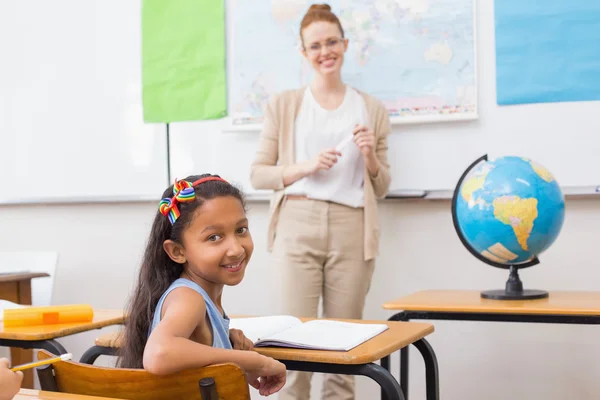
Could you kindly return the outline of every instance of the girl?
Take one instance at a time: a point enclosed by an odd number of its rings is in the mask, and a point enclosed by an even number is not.
[[[124,368],[143,368],[154,374],[168,374],[191,368],[226,362],[236,363],[247,372],[249,383],[263,395],[275,393],[285,384],[286,370],[282,363],[252,351],[252,343],[240,332],[229,332],[229,319],[222,307],[222,294],[224,285],[233,286],[241,282],[253,251],[253,243],[248,227],[243,198],[239,190],[219,177],[208,175],[190,176],[181,181],[177,181],[165,191],[152,227],[139,276],[139,280],[131,301],[118,366]]]
[[[268,242],[277,270],[282,272],[283,313],[303,317],[316,317],[319,301],[322,297],[323,317],[361,319],[374,268],[374,260],[378,253],[379,237],[377,199],[386,196],[391,181],[387,156],[387,136],[390,132],[389,113],[379,100],[344,83],[341,72],[348,45],[341,23],[328,5],[311,5],[301,23],[300,34],[303,55],[315,70],[314,78],[308,87],[286,91],[275,96],[266,107],[264,125],[251,173],[253,188],[274,190],[269,228]],[[322,399],[352,399],[354,395],[353,377],[330,375],[325,378]],[[294,371],[288,375],[288,383],[279,395],[280,399],[309,399],[311,373]]]

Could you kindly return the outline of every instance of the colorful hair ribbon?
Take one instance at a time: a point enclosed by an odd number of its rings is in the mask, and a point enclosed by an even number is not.
[[[173,187],[173,197],[169,198],[163,198],[159,204],[159,210],[164,216],[168,216],[170,222],[173,225],[180,216],[180,212],[177,205],[178,203],[182,203],[194,201],[196,197],[194,187],[206,181],[221,181],[227,183],[229,183],[220,177],[211,176],[209,177],[202,178],[192,183],[185,180],[175,180]]]

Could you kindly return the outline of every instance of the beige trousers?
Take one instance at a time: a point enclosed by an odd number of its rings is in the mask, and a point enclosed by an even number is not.
[[[299,317],[317,317],[319,301],[322,297],[323,318],[361,319],[365,301],[370,285],[374,267],[374,260],[364,261],[364,217],[362,208],[356,209],[333,203],[306,199],[284,199],[284,203],[280,211],[272,257],[276,268],[282,279],[282,313]],[[353,376],[328,374],[323,377],[322,400],[354,400],[354,380]],[[285,387],[279,393],[279,400],[309,400],[312,373],[306,372],[289,371]]]

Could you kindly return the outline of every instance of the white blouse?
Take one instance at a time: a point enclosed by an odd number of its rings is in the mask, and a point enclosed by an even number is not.
[[[326,148],[338,148],[342,155],[338,157],[337,163],[327,171],[321,171],[296,181],[285,189],[285,194],[304,195],[312,199],[330,201],[353,207],[363,207],[364,201],[363,181],[364,177],[364,162],[359,149],[351,138],[353,130],[356,124],[367,125],[366,107],[363,98],[356,90],[347,86],[345,95],[341,105],[336,110],[327,110],[321,107],[313,96],[311,90],[307,86],[295,124],[295,155],[297,163],[312,159]]]

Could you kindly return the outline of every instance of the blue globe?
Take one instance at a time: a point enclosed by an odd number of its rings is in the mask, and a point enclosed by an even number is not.
[[[563,226],[565,211],[564,196],[556,180],[548,170],[534,161],[524,158],[510,156],[496,159],[492,161],[482,160],[471,169],[455,191],[454,212],[455,223],[467,245],[492,265],[497,264],[509,266],[527,263],[545,251],[555,242]]]

